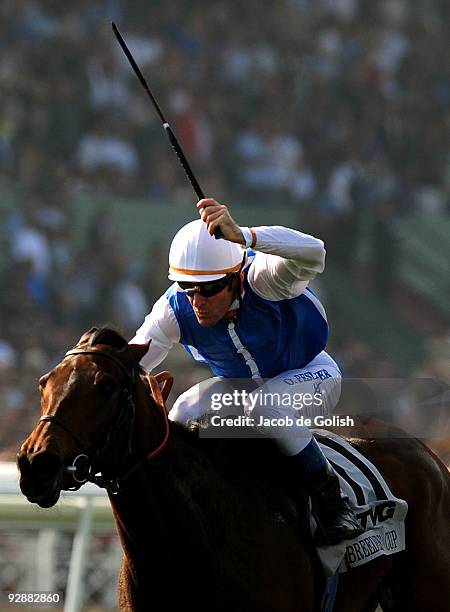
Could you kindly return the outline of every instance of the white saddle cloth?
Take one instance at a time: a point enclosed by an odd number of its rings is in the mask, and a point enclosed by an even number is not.
[[[332,576],[336,571],[345,572],[354,567],[362,565],[382,555],[391,555],[405,549],[405,527],[404,522],[408,509],[407,502],[394,496],[380,473],[374,465],[341,437],[326,430],[314,429],[313,432],[323,452],[338,474],[342,490],[356,508],[356,514],[366,531],[358,537],[332,546],[321,546],[317,548],[326,576]],[[316,528],[315,517],[311,516],[311,527],[314,533]]]

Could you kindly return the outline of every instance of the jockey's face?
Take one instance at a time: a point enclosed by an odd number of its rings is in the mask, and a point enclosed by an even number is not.
[[[233,282],[232,286],[227,286],[220,292],[207,298],[196,291],[193,296],[187,296],[192,306],[197,319],[200,325],[206,327],[214,326],[224,318],[234,300],[235,292],[234,288],[235,284]]]

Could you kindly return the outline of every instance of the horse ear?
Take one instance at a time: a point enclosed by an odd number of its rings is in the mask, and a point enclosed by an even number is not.
[[[133,365],[137,365],[141,360],[148,350],[151,342],[151,340],[143,344],[128,344],[119,351],[124,357],[127,362]]]

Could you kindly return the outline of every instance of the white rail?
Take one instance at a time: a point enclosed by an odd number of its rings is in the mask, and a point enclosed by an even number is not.
[[[90,483],[86,483],[79,492],[64,492],[61,500],[57,506],[57,512],[41,509],[29,503],[20,491],[18,480],[18,471],[15,463],[5,462],[0,462],[0,524],[4,523],[9,526],[19,523],[26,523],[33,528],[44,529],[47,524],[53,527],[59,523],[65,526],[70,525],[74,527],[75,535],[71,555],[68,580],[63,612],[80,612],[82,604],[82,582],[89,540],[95,521],[113,526],[113,520],[108,497],[105,491]]]

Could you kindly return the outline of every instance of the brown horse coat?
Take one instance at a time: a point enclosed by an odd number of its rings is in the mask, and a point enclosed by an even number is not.
[[[164,420],[150,396],[146,378],[139,373],[132,384],[130,372],[136,369],[148,345],[132,346],[109,330],[90,331],[76,345],[87,352],[69,356],[41,380],[42,413],[48,420],[40,420],[18,454],[22,490],[29,500],[46,508],[56,503],[61,490],[74,485],[73,476],[65,470],[82,451],[93,460],[93,473],[102,472],[104,482],[137,467],[123,481],[118,495],[109,495],[124,553],[119,587],[120,611],[176,610],[186,609],[246,612],[278,612],[311,611],[317,608],[323,581],[309,535],[299,525],[299,520],[280,473],[280,459],[266,440],[200,440],[172,423],[167,444],[155,458],[140,463],[164,438]],[[410,508],[407,519],[407,551],[391,558],[382,557],[341,577],[335,610],[349,612],[374,610],[379,597],[384,598],[386,610],[446,612],[450,598],[450,476],[441,463],[424,445],[412,438],[395,439],[395,431],[383,430],[384,439],[379,437],[382,425],[372,422],[350,433],[352,443],[378,467],[396,496],[406,499]],[[132,391],[133,404],[124,404],[124,390]]]

